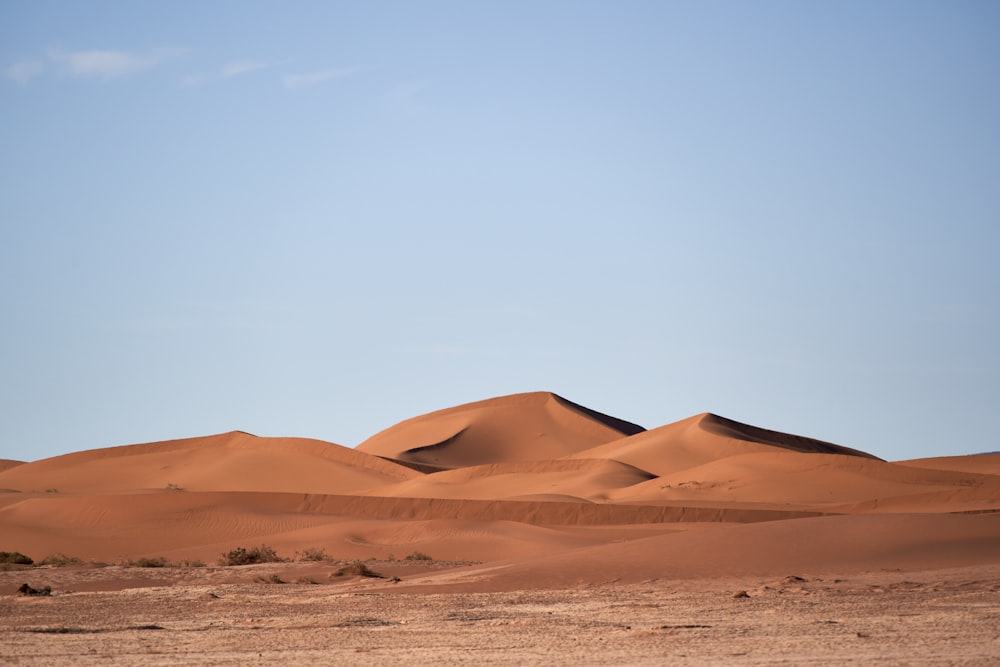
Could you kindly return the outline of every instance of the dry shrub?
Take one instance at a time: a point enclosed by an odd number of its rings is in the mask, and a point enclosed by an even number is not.
[[[301,551],[296,551],[294,555],[294,560],[299,561],[321,562],[331,560],[323,548],[318,548],[312,547],[310,548],[306,548]]]
[[[366,577],[381,578],[384,576],[373,571],[364,563],[360,561],[356,561],[342,566],[332,573],[330,577],[339,577],[351,575]]]
[[[411,553],[404,557],[404,560],[417,561],[430,561],[434,559],[431,556],[425,553],[418,551],[416,551]]]
[[[73,556],[68,556],[63,554],[57,553],[48,556],[38,562],[38,565],[45,565],[61,567],[83,563],[80,558]]]
[[[45,586],[40,589],[36,589],[25,583],[17,589],[18,594],[25,596],[50,596],[52,591],[51,586]]]
[[[285,561],[277,555],[274,549],[266,545],[261,545],[248,550],[242,546],[222,554],[219,564],[227,566],[236,566],[261,563],[280,562]]]
[[[19,552],[14,552],[0,551],[0,564],[31,565],[34,561],[29,557]]]
[[[34,562],[31,558],[19,552],[12,552],[0,551],[0,572],[23,570],[31,568]]]
[[[132,561],[128,561],[127,565],[132,567],[151,568],[163,568],[169,565],[168,560],[164,557],[142,557]]]

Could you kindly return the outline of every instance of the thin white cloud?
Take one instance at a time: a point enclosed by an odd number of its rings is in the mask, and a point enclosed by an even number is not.
[[[190,87],[202,85],[212,81],[227,79],[261,70],[272,66],[275,63],[251,59],[241,59],[229,62],[220,68],[217,72],[189,75],[182,78],[181,83],[183,87]]]
[[[50,52],[49,56],[56,62],[65,65],[75,76],[109,79],[117,78],[148,69],[184,53],[184,49],[156,49],[144,52],[134,52],[102,50],[79,51],[66,53],[60,52]]]
[[[27,60],[16,63],[5,68],[4,73],[5,76],[21,84],[26,83],[37,75],[41,73],[43,66],[41,62],[33,60]]]
[[[286,74],[283,78],[285,87],[289,89],[293,90],[318,84],[332,79],[341,78],[354,74],[363,68],[357,67],[351,67],[349,68],[334,68],[315,72],[292,74]]]
[[[219,76],[222,78],[228,78],[256,71],[270,66],[270,64],[265,62],[246,59],[248,60],[239,60],[233,61],[225,65],[220,71]]]

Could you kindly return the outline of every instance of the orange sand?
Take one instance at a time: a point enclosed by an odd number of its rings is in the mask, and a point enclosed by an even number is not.
[[[318,440],[256,437],[242,432],[86,451],[28,463],[0,461],[0,550],[19,551],[38,559],[55,553],[108,562],[156,556],[214,562],[224,550],[267,543],[283,554],[318,547],[338,558],[400,558],[417,550],[438,558],[479,563],[406,586],[410,589],[510,590],[720,575],[947,568],[1000,562],[1000,454],[891,463],[846,447],[762,429],[705,414],[650,430],[589,410],[547,392],[486,400],[417,417],[380,432],[354,450]]]

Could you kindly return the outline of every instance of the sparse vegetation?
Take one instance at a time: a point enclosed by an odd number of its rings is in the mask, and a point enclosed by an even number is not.
[[[82,560],[74,556],[69,556],[62,554],[53,554],[46,557],[37,563],[39,565],[44,565],[62,567],[71,565],[80,564]]]
[[[301,551],[295,551],[294,560],[299,561],[319,562],[331,560],[323,548],[306,548]]]
[[[30,565],[34,563],[33,559],[19,552],[14,552],[0,551],[0,564]]]
[[[127,565],[132,567],[151,568],[160,568],[167,567],[169,564],[168,560],[164,557],[143,557],[136,560],[127,562]]]
[[[17,590],[18,593],[23,596],[51,596],[51,586],[45,586],[39,589],[35,589],[25,582]]]
[[[47,493],[58,493],[58,489],[56,488],[48,488],[44,490]]]
[[[261,545],[248,550],[243,547],[239,547],[228,552],[223,553],[219,561],[221,565],[230,566],[237,566],[261,563],[282,562],[285,560],[278,556],[274,549],[266,545]]]
[[[178,567],[191,568],[199,568],[206,567],[206,563],[200,560],[195,559],[193,560],[185,559],[177,562]]]
[[[23,632],[42,634],[96,634],[108,632],[116,632],[122,630],[136,630],[141,631],[154,630],[164,630],[164,627],[156,624],[146,624],[142,625],[130,626],[123,628],[83,628],[62,626],[56,627],[28,628],[23,630]]]
[[[95,634],[102,631],[98,629],[84,628],[76,628],[61,626],[62,627],[42,628],[29,628],[24,631],[26,632],[40,634]]]
[[[351,575],[366,577],[381,578],[384,576],[371,570],[363,561],[356,561],[342,566],[331,574],[331,577],[339,577]]]
[[[166,490],[171,491],[184,491],[183,487],[180,486],[171,482],[166,485]]]
[[[418,551],[416,551],[411,553],[404,557],[404,560],[415,561],[430,561],[434,559],[431,556],[425,553]]]

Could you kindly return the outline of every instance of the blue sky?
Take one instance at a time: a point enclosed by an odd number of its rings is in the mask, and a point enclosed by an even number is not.
[[[1000,10],[994,2],[327,2],[0,2],[0,8],[0,458],[33,460],[70,451],[233,430],[319,438],[351,446],[399,420],[456,404],[520,391],[549,390],[595,409],[653,428],[706,410],[768,428],[825,439],[894,459],[1000,450]]]

